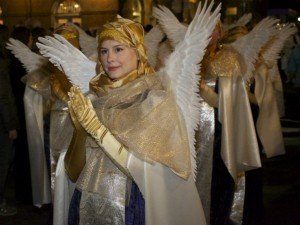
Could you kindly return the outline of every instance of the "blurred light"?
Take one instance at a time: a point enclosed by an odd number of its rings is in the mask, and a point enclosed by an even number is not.
[[[61,2],[58,7],[57,12],[58,13],[64,14],[67,13],[79,13],[81,10],[80,5],[74,0],[66,0],[62,2]]]
[[[226,9],[226,15],[237,15],[237,7],[230,7]]]

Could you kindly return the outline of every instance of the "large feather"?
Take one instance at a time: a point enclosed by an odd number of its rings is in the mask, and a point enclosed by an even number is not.
[[[157,55],[156,68],[157,69],[158,69],[165,66],[165,61],[171,53],[173,51],[173,47],[171,43],[168,38],[159,44]]]
[[[154,68],[156,67],[157,63],[157,58],[159,45],[162,40],[164,37],[164,35],[160,27],[158,26],[154,26],[145,36],[145,45],[147,50],[148,60],[149,64]]]
[[[48,61],[47,59],[40,55],[34,52],[32,52],[30,48],[22,42],[18,40],[11,38],[9,38],[9,40],[6,45],[6,48],[10,50],[15,57],[20,60],[20,61],[27,72],[28,73],[30,73],[39,69],[43,67]]]
[[[176,102],[182,113],[185,120],[188,134],[190,151],[191,151],[191,158],[194,180],[197,171],[195,157],[196,157],[195,148],[195,133],[200,121],[200,106],[199,85],[199,80],[200,78],[199,73],[201,64],[200,63],[204,55],[207,46],[210,40],[211,35],[218,21],[220,16],[219,12],[222,5],[219,5],[212,14],[211,11],[213,4],[213,0],[208,7],[206,1],[202,10],[200,3],[197,10],[197,11],[193,20],[189,26],[181,40],[174,50],[169,56],[165,63],[165,67],[160,70],[161,74],[167,74],[171,91],[175,94]]]
[[[252,18],[252,13],[249,13],[245,14],[236,21],[233,23],[228,25],[224,24],[223,29],[224,27],[224,32],[228,31],[228,30],[233,28],[236,27],[241,26],[245,26],[249,23]]]
[[[175,46],[182,41],[185,35],[187,28],[187,26],[181,23],[180,22],[177,18],[172,12],[171,10],[164,6],[160,5],[157,7],[153,7],[153,11],[152,13],[153,17],[157,19],[163,30],[171,41],[173,47]]]
[[[280,58],[280,53],[282,50],[286,41],[293,35],[297,33],[297,27],[294,26],[296,25],[290,24],[286,24],[285,26],[277,30],[276,31],[275,35],[270,38],[268,42],[264,45],[262,49],[261,54],[265,60],[269,61],[272,64],[276,64],[278,59]]]
[[[54,34],[54,37],[47,36],[38,38],[39,41],[37,45],[42,55],[48,58],[50,62],[51,62],[66,75],[73,85],[79,86],[83,93],[89,92],[89,82],[96,73],[96,62],[89,59],[78,49],[71,44],[64,38],[58,34]]]
[[[94,56],[97,56],[97,48],[98,44],[96,38],[89,35],[80,27],[73,23],[67,23],[76,28],[79,33],[79,41],[81,49],[81,50],[87,57],[91,59],[91,58],[95,60],[95,58],[98,58]]]
[[[246,35],[237,39],[236,41],[231,44],[233,48],[235,48],[243,57],[247,66],[246,70],[243,76],[246,81],[249,81],[252,76],[253,78],[253,74],[255,67],[255,63],[258,57],[259,53],[262,49],[262,47],[266,44],[270,37],[271,37],[275,34],[276,30],[275,25],[278,21],[279,20],[269,17],[267,17],[263,19]]]

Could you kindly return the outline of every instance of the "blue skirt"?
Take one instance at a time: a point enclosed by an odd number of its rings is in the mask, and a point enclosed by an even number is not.
[[[145,203],[142,195],[137,185],[133,182],[132,182],[130,198],[129,204],[125,207],[125,225],[144,225],[145,223]],[[75,189],[70,203],[68,221],[68,225],[79,225],[79,219],[80,221],[79,215],[80,205],[81,193],[79,190]]]

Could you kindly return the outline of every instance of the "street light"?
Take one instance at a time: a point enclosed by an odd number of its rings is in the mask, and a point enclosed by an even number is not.
[[[74,0],[64,0],[66,1],[62,1],[59,5],[57,11],[59,13],[79,13],[80,11],[80,5]]]

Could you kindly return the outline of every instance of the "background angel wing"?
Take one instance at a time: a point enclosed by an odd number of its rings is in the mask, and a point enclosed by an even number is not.
[[[283,48],[285,43],[290,37],[298,32],[297,28],[292,24],[286,24],[285,26],[281,28],[276,30],[275,35],[271,37],[267,43],[263,46],[261,53],[264,59],[269,61],[273,64],[277,63],[277,61],[280,57],[280,55],[279,55]]]
[[[10,50],[15,57],[20,60],[20,61],[27,72],[28,73],[30,73],[34,71],[42,68],[48,61],[47,59],[40,55],[34,52],[32,52],[30,48],[22,42],[18,40],[11,38],[10,37],[7,43],[6,48]]]
[[[98,44],[96,38],[87,34],[82,28],[73,23],[67,23],[76,28],[79,33],[79,41],[81,49],[81,50],[87,57],[96,61],[95,59],[97,59],[97,46]]]
[[[156,25],[147,33],[145,35],[145,40],[144,38],[146,48],[147,48],[148,61],[150,65],[154,68],[156,67],[157,63],[157,57],[159,45],[162,40],[163,40],[164,36],[164,34],[160,27],[157,25]]]
[[[95,76],[96,72],[96,62],[87,58],[80,50],[76,48],[71,44],[64,38],[58,34],[54,34],[54,37],[47,36],[45,37],[40,37],[37,45],[42,55],[46,57],[60,70],[65,73],[65,74],[72,84],[79,87],[83,93],[87,93],[89,90],[89,82],[91,78]]]
[[[266,44],[270,37],[271,37],[275,34],[276,30],[275,25],[278,21],[278,19],[276,19],[269,17],[267,17],[263,19],[246,35],[237,39],[236,41],[231,44],[231,46],[239,52],[244,58],[247,65],[246,71],[243,75],[244,79],[247,81],[253,76],[253,72],[255,68],[255,63],[258,57],[259,52],[261,51],[263,46]]]
[[[165,61],[165,66],[158,72],[163,75],[167,74],[169,85],[176,99],[176,103],[182,112],[185,120],[188,134],[190,151],[191,151],[191,158],[194,180],[197,171],[195,158],[196,156],[194,144],[195,144],[195,132],[200,121],[200,106],[199,85],[199,80],[200,78],[199,73],[201,64],[200,63],[204,55],[207,46],[210,40],[210,37],[219,19],[221,6],[220,3],[213,13],[210,13],[214,3],[212,0],[209,6],[206,2],[201,10],[201,3],[199,3],[197,11],[193,20],[190,24],[181,38],[181,41],[176,46],[174,50]],[[175,30],[177,28],[169,28]]]
[[[238,26],[245,26],[251,21],[252,17],[252,13],[247,13],[240,17],[237,21],[233,23],[228,25],[224,24],[223,26],[224,30],[224,32],[228,31],[228,30]]]
[[[181,23],[169,8],[168,8],[164,6],[160,5],[157,7],[153,7],[153,10],[152,15],[157,19],[163,30],[171,41],[173,47],[175,46],[182,41],[185,35],[187,30],[187,26]]]

